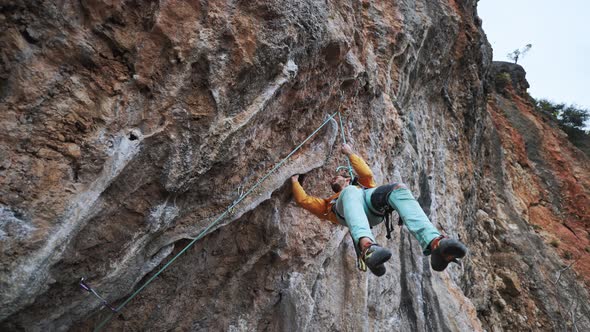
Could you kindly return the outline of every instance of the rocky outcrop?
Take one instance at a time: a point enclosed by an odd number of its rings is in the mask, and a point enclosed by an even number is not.
[[[514,301],[509,310],[520,313],[523,328],[529,326],[549,330],[580,330],[588,321],[580,322],[580,317],[587,317],[590,256],[590,180],[587,157],[573,146],[551,118],[536,112],[526,90],[528,86],[521,66],[504,63],[493,63],[491,85],[503,73],[508,73],[511,82],[500,93],[493,91],[489,94],[487,107],[496,132],[496,147],[488,151],[494,162],[484,166],[485,176],[491,185],[485,199],[488,208],[479,217],[494,225],[494,233],[486,250],[493,256],[498,255],[500,260],[492,259],[489,268],[493,270],[499,285],[495,287],[505,301]],[[484,316],[505,317],[506,306],[498,312],[488,309]],[[575,280],[583,280],[585,286]]]
[[[529,88],[529,84],[526,78],[526,72],[522,66],[508,62],[495,61],[490,68],[490,82],[494,82],[494,87],[496,92],[506,95],[507,98],[511,98],[508,92],[516,93],[518,95],[522,97],[527,97],[527,89]]]
[[[118,305],[203,230],[208,232],[126,306],[107,326],[114,330],[452,330],[450,331],[590,328],[588,294],[575,271],[583,271],[589,255],[581,250],[588,241],[588,165],[554,128],[544,127],[509,83],[502,94],[496,93],[490,77],[491,53],[476,12],[476,1],[326,2],[310,1],[128,1],[120,3],[97,0],[74,2],[22,2],[1,6],[0,113],[0,327],[9,330],[89,330],[108,315],[99,301],[79,289],[76,282],[83,276],[107,299]],[[447,234],[461,238],[472,250],[462,266],[452,266],[443,273],[435,273],[406,229],[397,229],[393,239],[386,240],[383,229],[374,229],[380,242],[395,251],[386,276],[378,278],[356,271],[352,246],[344,229],[316,219],[292,203],[288,179],[292,174],[307,173],[305,187],[316,196],[329,194],[324,180],[344,159],[333,149],[341,143],[336,121],[331,122],[213,228],[206,227],[327,118],[340,109],[347,137],[373,168],[378,182],[404,181],[411,188],[433,222]]]

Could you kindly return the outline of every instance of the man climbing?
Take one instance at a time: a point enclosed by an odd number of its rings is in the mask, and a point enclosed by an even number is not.
[[[354,181],[349,173],[337,170],[338,174],[330,180],[330,184],[335,194],[325,199],[307,195],[299,182],[299,174],[291,177],[294,199],[299,205],[318,217],[348,227],[357,251],[359,266],[363,271],[365,264],[376,276],[382,276],[386,271],[384,264],[392,256],[391,251],[378,245],[370,229],[384,220],[384,216],[395,209],[412,235],[418,240],[425,255],[431,255],[431,266],[436,271],[443,271],[450,262],[455,262],[467,254],[467,249],[462,243],[455,239],[451,239],[441,234],[430,221],[418,203],[404,184],[398,183],[376,187],[371,170],[362,158],[354,153],[350,145],[343,143],[342,152],[347,155],[357,176]]]

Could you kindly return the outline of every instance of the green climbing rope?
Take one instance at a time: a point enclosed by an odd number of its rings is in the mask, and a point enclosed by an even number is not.
[[[270,171],[264,176],[252,187],[248,191],[244,193],[236,200],[220,215],[209,225],[202,231],[176,255],[161,268],[122,303],[116,308],[118,314],[121,310],[127,304],[145,288],[165,270],[179,257],[183,254],[199,240],[206,235],[208,231],[232,211],[235,206],[251,193],[265,180],[282,165],[297,151],[329,122],[336,114],[340,115],[338,111],[328,117],[320,126],[301,143],[284,158]],[[104,326],[117,314],[111,312],[93,331],[101,331]]]
[[[341,114],[339,112],[337,113],[339,118],[340,126],[342,137],[343,143],[345,144],[347,143],[344,131],[344,126],[343,126]],[[351,166],[350,159],[347,155],[346,157],[348,165],[348,169],[351,179],[354,179],[352,167]]]

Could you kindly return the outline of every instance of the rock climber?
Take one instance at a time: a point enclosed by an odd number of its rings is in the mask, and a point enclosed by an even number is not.
[[[397,183],[377,187],[371,170],[363,159],[355,153],[349,144],[343,144],[341,150],[349,159],[353,169],[357,176],[352,179],[347,166],[344,170],[339,167],[336,174],[329,182],[335,194],[327,198],[321,198],[307,195],[299,181],[299,175],[291,176],[293,195],[296,203],[319,218],[348,227],[357,251],[359,268],[366,270],[365,266],[369,268],[374,275],[381,276],[387,272],[384,263],[392,256],[391,251],[378,245],[370,228],[384,221],[385,215],[393,210],[397,211],[401,219],[411,233],[419,242],[424,254],[431,256],[430,260],[433,270],[442,271],[452,262],[458,263],[458,259],[464,257],[468,250],[460,241],[443,236],[430,221],[405,184]]]

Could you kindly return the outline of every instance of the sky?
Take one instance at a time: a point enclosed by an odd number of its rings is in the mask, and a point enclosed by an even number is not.
[[[556,102],[576,105],[581,108],[590,109],[590,1],[574,0],[551,1],[547,0],[478,0],[478,14],[483,22],[483,28],[492,47],[494,61],[509,61],[507,54],[528,44],[532,44],[531,50],[517,61],[527,72],[526,78],[530,85],[528,92],[536,99],[544,98]]]

